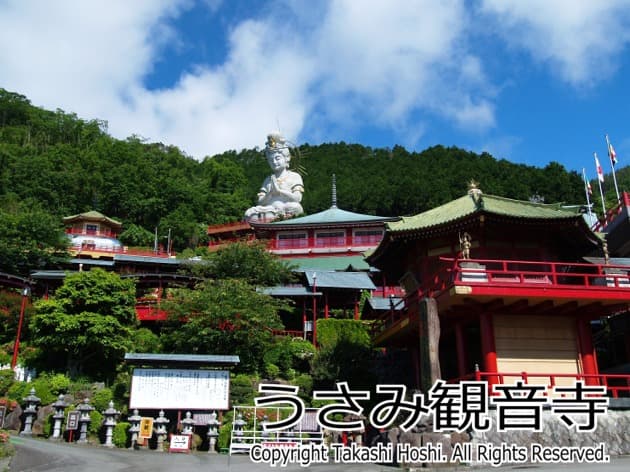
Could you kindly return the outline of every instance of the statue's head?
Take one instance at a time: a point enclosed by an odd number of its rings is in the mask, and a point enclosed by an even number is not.
[[[270,167],[274,170],[281,168],[288,168],[291,157],[288,143],[285,138],[278,133],[270,133],[267,138],[265,153]]]

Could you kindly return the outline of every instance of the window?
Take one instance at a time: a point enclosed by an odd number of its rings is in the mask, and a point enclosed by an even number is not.
[[[282,233],[278,235],[276,248],[280,249],[299,248],[304,248],[308,247],[308,241],[306,233]]]
[[[96,235],[98,231],[98,225],[92,224],[86,224],[85,226],[86,234],[92,235]]]
[[[383,230],[379,229],[366,229],[364,230],[358,230],[354,231],[354,237],[353,241],[355,245],[377,245],[381,240],[383,236]]]
[[[345,231],[330,231],[328,232],[320,232],[316,233],[315,247],[322,247],[341,246],[345,245]]]

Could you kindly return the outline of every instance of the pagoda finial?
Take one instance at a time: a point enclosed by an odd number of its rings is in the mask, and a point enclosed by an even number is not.
[[[336,181],[336,176],[334,173],[332,176],[332,204],[331,208],[337,208],[337,200]]]

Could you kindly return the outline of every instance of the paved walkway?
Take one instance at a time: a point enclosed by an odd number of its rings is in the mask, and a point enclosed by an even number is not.
[[[9,466],[9,472],[37,472],[41,471],[62,472],[99,472],[140,470],[153,472],[177,470],[179,472],[207,470],[233,472],[278,471],[294,472],[308,470],[319,472],[343,471],[354,472],[366,471],[395,472],[403,469],[375,464],[315,464],[305,468],[297,464],[272,468],[265,464],[254,464],[247,455],[231,456],[205,453],[173,454],[144,450],[136,451],[53,442],[41,439],[13,437],[12,441],[17,451]],[[630,472],[630,457],[614,457],[610,464],[576,464],[544,465],[522,464],[517,466],[491,467],[482,467],[448,466],[435,469],[417,469],[423,471],[435,470],[441,472],[482,472],[516,470],[531,470],[535,472],[559,472],[566,471],[589,472]]]

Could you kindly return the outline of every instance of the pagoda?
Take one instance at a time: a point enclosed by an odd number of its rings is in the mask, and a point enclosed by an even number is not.
[[[399,280],[407,294],[389,310],[375,317],[373,337],[375,344],[405,352],[414,368],[409,383],[426,390],[436,379],[483,379],[491,383],[507,383],[519,379],[551,385],[570,384],[580,377],[590,384],[605,383],[614,394],[628,388],[626,380],[600,374],[592,338],[591,321],[625,310],[630,302],[629,267],[610,264],[601,235],[593,232],[579,211],[554,205],[521,201],[485,194],[472,181],[468,194],[429,211],[394,222],[388,222],[383,241],[366,260],[391,280]],[[587,262],[593,256],[603,256],[602,263]]]

